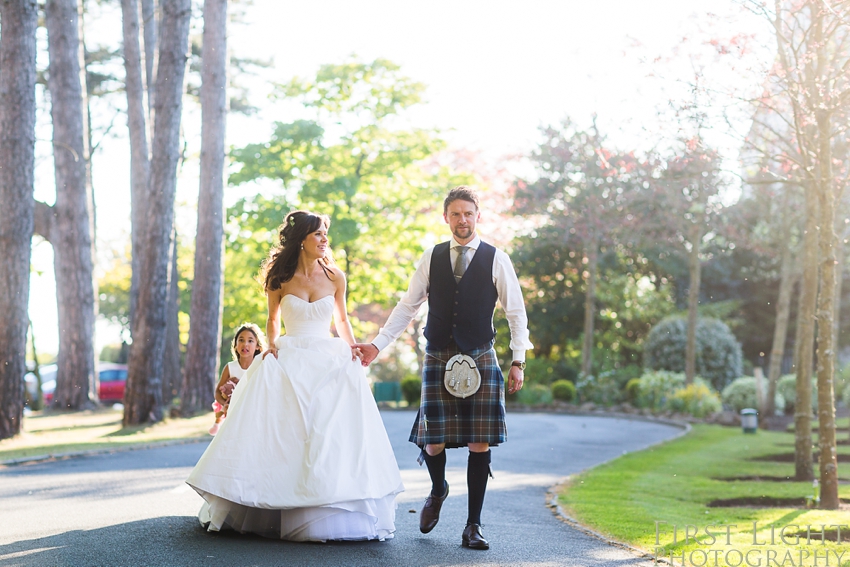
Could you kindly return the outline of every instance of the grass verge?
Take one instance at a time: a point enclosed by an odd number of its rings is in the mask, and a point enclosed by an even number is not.
[[[743,435],[739,429],[697,424],[689,434],[641,452],[627,455],[572,478],[560,495],[560,502],[570,515],[595,530],[613,538],[687,566],[761,567],[811,565],[850,566],[850,515],[846,504],[838,511],[807,509],[802,505],[787,504],[783,507],[760,507],[765,499],[795,499],[801,502],[813,493],[812,482],[793,482],[794,463],[753,460],[787,452],[793,436],[786,433],[761,431],[754,435]],[[842,525],[839,544],[819,539],[825,525],[827,538],[839,535],[834,525]],[[708,506],[711,501],[737,499],[743,503],[727,507]],[[850,486],[841,483],[838,494],[843,498],[850,498]],[[752,480],[724,480],[732,478],[776,478],[780,481]],[[850,447],[839,447],[839,454],[849,454]]]
[[[33,412],[23,418],[23,432],[17,437],[0,441],[0,464],[26,459],[36,459],[94,450],[116,449],[131,446],[170,441],[209,438],[208,430],[214,420],[212,413],[185,419],[167,419],[160,423],[126,427],[122,426],[123,410],[108,408],[73,412],[50,411]]]

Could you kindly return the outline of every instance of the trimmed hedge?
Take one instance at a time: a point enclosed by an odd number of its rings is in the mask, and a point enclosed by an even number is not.
[[[571,402],[576,399],[576,389],[574,384],[567,380],[562,379],[554,382],[551,386],[551,391],[553,398],[560,401]]]
[[[415,376],[409,376],[402,379],[401,384],[402,395],[409,405],[417,404],[420,399],[422,382],[420,378]]]

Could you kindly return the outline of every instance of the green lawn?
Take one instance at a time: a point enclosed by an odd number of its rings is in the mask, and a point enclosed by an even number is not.
[[[848,438],[848,427],[850,427],[850,417],[842,417],[840,418],[836,418],[836,437],[839,439]],[[812,431],[814,435],[818,434],[818,419],[813,419],[811,423]],[[793,423],[788,425],[787,431],[793,433],[794,429]]]
[[[22,433],[17,437],[0,441],[0,464],[24,458],[39,458],[64,455],[82,451],[115,449],[132,446],[181,440],[209,439],[207,431],[215,419],[212,413],[186,419],[167,419],[160,423],[126,427],[122,427],[122,411],[109,408],[101,408],[93,411],[68,412],[47,410],[24,416]]]
[[[839,511],[811,510],[795,503],[773,508],[758,507],[762,497],[802,500],[813,495],[812,482],[772,482],[764,480],[719,480],[732,477],[778,477],[784,480],[794,474],[794,463],[753,460],[758,457],[793,452],[793,435],[761,431],[752,435],[744,435],[740,429],[709,425],[696,425],[690,433],[680,438],[638,453],[627,455],[573,478],[560,495],[560,502],[572,516],[596,530],[618,540],[669,558],[671,551],[676,562],[688,565],[755,565],[759,558],[763,567],[774,565],[825,565],[825,554],[829,555],[829,566],[850,565],[850,513],[847,508]],[[823,525],[841,524],[842,545],[818,540]],[[729,507],[709,507],[709,502],[734,498],[751,499],[747,506]],[[842,484],[839,488],[840,497],[850,497],[850,485]],[[839,475],[846,478],[848,464],[839,463]],[[790,534],[797,532],[805,534],[798,544]],[[841,446],[838,454],[850,454],[850,447]]]

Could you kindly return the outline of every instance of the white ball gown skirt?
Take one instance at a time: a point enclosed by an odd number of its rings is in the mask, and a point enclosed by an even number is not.
[[[350,347],[342,340],[328,336],[333,304],[332,295],[312,303],[287,294],[281,304],[287,334],[277,340],[278,358],[268,355],[263,361],[258,355],[234,391],[226,419],[186,481],[205,499],[198,518],[210,532],[229,528],[292,541],[365,540],[391,538],[394,531],[395,495],[404,490],[395,457],[360,361],[352,361]]]

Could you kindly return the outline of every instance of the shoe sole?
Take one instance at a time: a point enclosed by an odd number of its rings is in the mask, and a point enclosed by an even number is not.
[[[464,540],[463,542],[462,540],[462,546],[470,549],[483,550],[488,550],[489,548],[489,544],[474,546],[470,545],[469,541]]]

